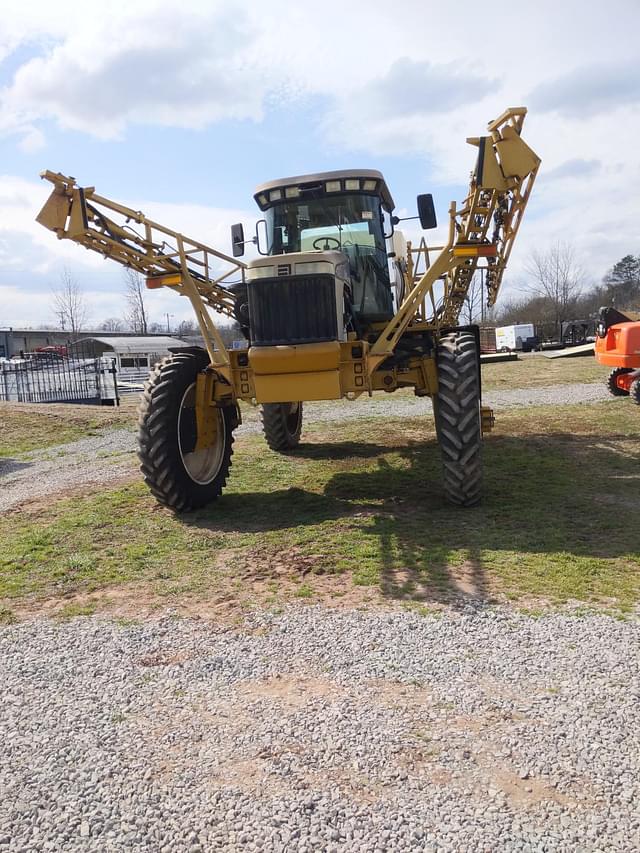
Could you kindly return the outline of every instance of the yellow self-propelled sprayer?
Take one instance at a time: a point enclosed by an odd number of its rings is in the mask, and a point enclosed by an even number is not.
[[[255,199],[262,213],[262,240],[245,241],[242,225],[232,226],[232,257],[170,229],[55,172],[42,173],[55,187],[37,219],[61,238],[68,238],[145,275],[148,288],[167,287],[190,299],[206,346],[181,348],[155,366],[145,387],[140,407],[139,454],[144,479],[160,502],[179,512],[203,506],[221,495],[231,464],[233,431],[240,421],[239,400],[261,405],[265,438],[274,451],[290,451],[299,443],[304,401],[348,398],[411,387],[418,396],[431,396],[443,463],[445,496],[453,503],[469,507],[481,500],[482,434],[493,426],[493,412],[481,406],[478,327],[457,325],[475,270],[484,268],[488,304],[493,305],[541,161],[521,137],[526,108],[510,108],[488,126],[488,135],[467,140],[479,149],[467,196],[461,207],[450,204],[447,245],[429,250],[423,238],[417,248],[403,240],[390,191],[379,171],[357,169],[298,176],[265,183],[256,189]],[[237,320],[246,339],[246,347],[228,351],[214,323],[210,309]],[[436,227],[432,196],[425,193],[416,199],[422,229]],[[260,256],[246,264],[240,260],[246,242],[257,242]]]

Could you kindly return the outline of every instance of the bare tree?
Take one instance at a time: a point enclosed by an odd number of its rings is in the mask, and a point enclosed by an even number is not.
[[[470,325],[479,322],[482,314],[482,302],[483,298],[481,277],[477,272],[473,277],[470,284],[462,306],[460,317],[461,322]]]
[[[175,333],[177,336],[192,335],[199,333],[197,327],[193,320],[182,320],[178,325]]]
[[[569,244],[559,242],[544,252],[533,251],[525,268],[532,281],[527,290],[541,298],[548,304],[550,314],[553,319],[556,336],[560,336],[562,322],[566,321],[575,310],[583,288],[584,272],[576,260],[574,248]]]
[[[240,325],[237,321],[233,321],[230,325],[219,325],[219,331],[225,346],[232,347],[234,340],[244,340]]]
[[[145,336],[148,332],[148,318],[145,300],[145,294],[144,281],[141,275],[131,268],[124,268],[125,286],[125,296],[127,307],[126,319],[132,331]]]
[[[53,309],[57,317],[60,328],[69,331],[73,339],[87,322],[87,308],[85,298],[79,285],[69,269],[64,267],[60,275],[60,284],[58,288],[53,290]]]
[[[122,320],[118,318],[114,317],[110,317],[103,321],[101,325],[100,324],[100,329],[104,331],[114,332],[118,332],[123,330],[124,325]]]

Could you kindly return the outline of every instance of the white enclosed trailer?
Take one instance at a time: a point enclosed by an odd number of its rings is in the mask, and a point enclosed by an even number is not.
[[[533,324],[517,324],[514,325],[496,328],[496,348],[497,352],[505,351],[528,350],[534,348],[529,340],[535,338],[535,328]]]

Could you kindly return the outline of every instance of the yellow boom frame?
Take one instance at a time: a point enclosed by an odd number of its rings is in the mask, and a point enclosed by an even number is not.
[[[233,295],[224,287],[232,275],[244,277],[245,263],[147,218],[144,214],[97,194],[94,187],[78,187],[74,178],[48,171],[41,175],[55,186],[36,220],[63,239],[70,239],[145,275],[148,287],[168,287],[191,300],[212,366],[198,383],[198,399],[220,404],[234,403],[238,398],[254,402],[278,402],[355,397],[363,393],[412,386],[420,395],[437,393],[435,358],[430,356],[412,358],[402,369],[384,366],[404,334],[432,330],[437,337],[442,329],[455,327],[479,261],[486,258],[487,304],[494,304],[541,160],[520,137],[527,108],[510,108],[488,126],[488,135],[466,140],[479,150],[466,199],[460,208],[451,202],[447,241],[433,260],[424,240],[416,250],[409,245],[408,270],[409,290],[395,315],[386,325],[374,328],[374,341],[354,340],[283,347],[254,347],[231,351],[226,348],[208,309],[233,317]],[[442,282],[443,296],[436,302],[436,282]]]

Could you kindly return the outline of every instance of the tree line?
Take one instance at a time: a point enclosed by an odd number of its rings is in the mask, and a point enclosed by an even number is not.
[[[600,282],[594,284],[581,264],[576,251],[571,244],[559,242],[546,250],[532,252],[525,265],[526,281],[519,287],[520,295],[508,298],[484,315],[485,322],[497,325],[509,325],[521,322],[533,323],[545,339],[560,339],[564,323],[594,320],[602,306],[614,306],[620,310],[640,311],[640,256],[626,255],[613,265]],[[478,322],[481,315],[477,294],[471,295],[465,308],[467,322]],[[479,289],[481,283],[477,282],[474,288]],[[474,320],[469,319],[472,311]]]
[[[533,251],[525,263],[526,281],[519,287],[520,295],[510,297],[490,309],[483,309],[482,278],[476,274],[467,295],[460,319],[462,323],[485,323],[491,325],[509,325],[522,322],[533,323],[545,339],[560,339],[564,323],[595,319],[601,306],[612,305],[622,310],[640,310],[640,255],[625,255],[607,272],[600,283],[592,284],[572,244],[559,242],[544,251]],[[171,315],[166,315],[166,322],[150,321],[143,277],[133,270],[125,268],[123,294],[125,309],[122,316],[106,318],[97,328],[108,332],[129,331],[142,335],[165,332],[182,336],[199,333],[194,320],[183,320],[171,328]],[[53,294],[52,305],[59,327],[74,336],[86,326],[88,313],[86,299],[77,281],[65,268],[61,275],[60,284]],[[238,337],[237,330],[232,328],[233,336]]]
[[[146,300],[146,291],[143,277],[133,269],[124,268],[123,297],[124,308],[122,316],[108,317],[96,325],[96,330],[112,332],[126,331],[142,335],[163,333],[181,336],[200,334],[197,324],[194,320],[182,320],[175,324],[171,323],[172,315],[166,314],[164,322],[151,320]],[[52,291],[52,308],[56,318],[58,327],[63,331],[68,331],[71,338],[75,338],[77,334],[87,327],[89,311],[86,297],[78,281],[66,267],[61,273],[59,285]]]

